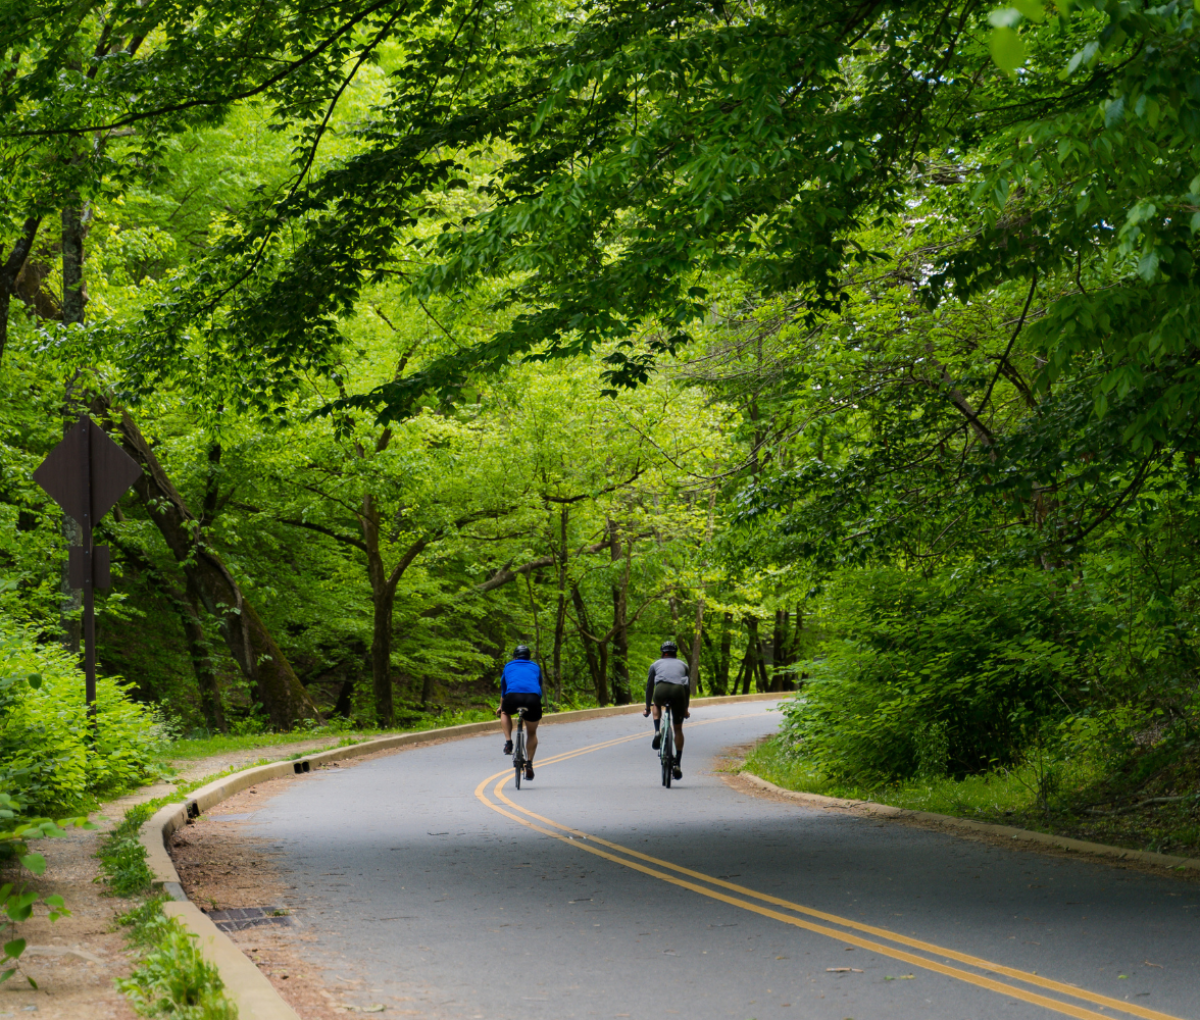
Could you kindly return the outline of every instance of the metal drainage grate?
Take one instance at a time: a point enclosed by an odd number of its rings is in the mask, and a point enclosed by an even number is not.
[[[263,925],[290,925],[292,920],[289,916],[276,913],[274,908],[247,907],[213,911],[208,912],[208,916],[220,931],[237,931]]]

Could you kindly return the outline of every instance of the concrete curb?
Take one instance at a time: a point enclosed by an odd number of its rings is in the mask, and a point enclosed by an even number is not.
[[[184,927],[198,936],[197,943],[203,957],[218,969],[228,995],[237,1004],[239,1020],[299,1020],[298,1015],[282,998],[270,982],[250,959],[193,903],[186,901],[165,903],[162,911],[167,915],[176,918]]]
[[[153,877],[151,884],[173,898],[162,906],[165,914],[177,918],[184,927],[198,936],[198,946],[204,958],[217,967],[228,995],[238,1008],[240,1020],[300,1020],[260,969],[197,907],[186,898],[177,872],[166,848],[170,836],[188,821],[249,787],[284,776],[311,772],[312,767],[378,752],[467,737],[499,730],[499,719],[376,738],[357,744],[254,767],[220,778],[192,792],[184,801],[164,806],[142,825],[138,838],[146,852],[146,863]],[[643,712],[641,704],[562,712],[543,717],[542,724],[582,721]],[[780,693],[694,698],[692,704],[702,706],[773,700],[786,696]]]
[[[787,790],[748,772],[741,772],[741,776],[753,786],[811,807],[844,810],[880,817],[901,818],[934,823],[972,832],[983,833],[1103,857],[1135,861],[1174,870],[1187,869],[1200,870],[1200,859],[1190,859],[1146,851],[1133,850],[1006,826],[928,812],[910,810],[860,800],[844,799]]]

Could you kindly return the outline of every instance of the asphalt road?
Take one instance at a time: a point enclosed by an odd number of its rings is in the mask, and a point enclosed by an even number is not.
[[[720,751],[773,732],[780,718],[763,703],[700,707],[688,723],[683,782],[665,791],[649,743],[649,722],[639,715],[543,727],[536,780],[514,791],[498,735],[442,744],[314,774],[257,810],[248,832],[272,842],[295,891],[290,906],[316,960],[341,975],[348,964],[369,978],[358,1000],[387,1004],[389,1015],[507,1020],[607,1017],[737,1020],[989,1020],[1061,1017],[1200,1018],[1200,885],[1093,862],[999,847],[903,825],[746,796],[711,771]]]

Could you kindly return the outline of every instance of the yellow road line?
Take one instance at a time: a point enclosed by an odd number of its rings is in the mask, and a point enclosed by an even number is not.
[[[665,861],[556,822],[517,805],[501,791],[511,774],[506,769],[483,780],[475,790],[476,797],[491,809],[527,827],[605,859],[697,893],[781,921],[994,991],[1075,1017],[1102,1020],[1100,1014],[890,947],[796,918],[706,888],[587,845],[590,841],[632,857],[743,895],[945,957],[1088,1002],[1152,1020],[1179,1020],[1172,1016],[1036,975],[821,911],[766,894]],[[637,734],[565,752],[540,762],[543,767],[643,737]],[[499,778],[492,793],[515,811],[554,827],[550,830],[518,816],[489,800],[484,791],[488,783]],[[696,725],[722,721],[715,718]],[[565,837],[554,828],[572,835]]]

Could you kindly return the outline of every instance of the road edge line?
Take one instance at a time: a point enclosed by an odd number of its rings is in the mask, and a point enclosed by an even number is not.
[[[164,806],[147,820],[139,831],[139,841],[146,851],[146,863],[152,875],[151,886],[169,895],[172,901],[162,905],[165,913],[176,918],[196,938],[201,955],[217,968],[227,994],[238,1008],[240,1020],[300,1020],[297,1014],[268,979],[227,934],[219,930],[203,911],[187,898],[166,846],[171,835],[193,818],[252,786],[286,776],[310,772],[312,767],[387,750],[397,750],[445,740],[459,739],[499,729],[499,719],[374,738],[364,742],[233,772],[195,790],[182,801]],[[639,704],[569,711],[544,716],[542,723],[581,721],[643,712],[643,705]],[[715,705],[783,699],[787,692],[693,698],[692,705]]]
[[[1186,858],[1152,852],[1128,849],[1018,828],[928,812],[911,810],[867,801],[838,798],[817,794],[788,790],[747,771],[737,773],[752,785],[763,790],[812,807],[827,809],[839,809],[894,819],[902,818],[940,824],[964,830],[985,833],[995,836],[1006,836],[1013,840],[1036,843],[1095,856],[1136,861],[1174,871],[1184,869],[1200,870],[1200,859]]]

